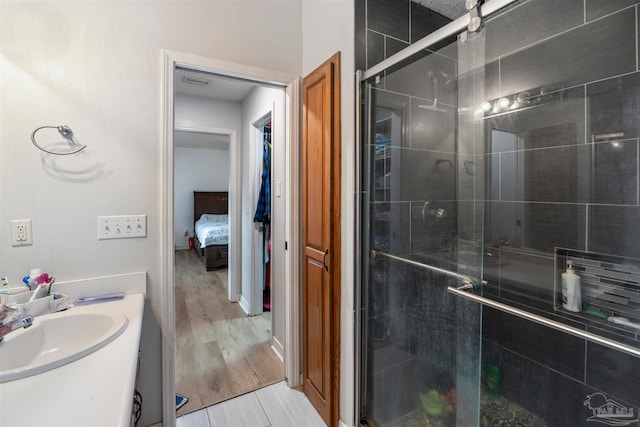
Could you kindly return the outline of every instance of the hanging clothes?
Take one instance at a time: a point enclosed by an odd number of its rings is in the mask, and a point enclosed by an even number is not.
[[[263,223],[263,230],[262,234],[263,240],[263,272],[264,276],[263,289],[263,311],[270,311],[270,251],[271,247],[270,243],[271,239],[270,226],[270,209],[271,193],[270,178],[271,172],[270,168],[271,152],[271,128],[270,123],[263,127],[263,169],[261,179],[261,185],[258,200],[254,217],[254,222]]]
[[[271,132],[270,127],[264,127],[263,154],[263,170],[261,180],[261,184],[258,201],[253,221],[256,222],[268,223],[270,219],[270,193],[271,189],[270,182],[270,170],[271,148]]]

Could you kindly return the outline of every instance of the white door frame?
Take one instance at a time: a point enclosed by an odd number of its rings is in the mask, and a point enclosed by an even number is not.
[[[173,134],[174,130],[174,73],[177,66],[270,84],[286,86],[286,127],[286,191],[285,208],[286,220],[285,230],[288,249],[285,253],[285,281],[284,285],[285,303],[284,311],[285,327],[285,376],[290,387],[300,386],[300,358],[301,346],[300,334],[299,274],[300,270],[299,213],[299,155],[300,77],[293,75],[272,71],[257,67],[223,61],[171,50],[163,50],[162,54],[161,135],[162,170],[161,219],[161,266],[160,281],[163,285],[163,290],[159,296],[161,303],[162,353],[162,380],[163,426],[175,427],[175,265],[173,227],[174,196],[173,192],[174,178]],[[229,203],[239,210],[239,197]]]
[[[237,135],[237,130],[218,128],[200,127],[196,128],[175,126],[174,131],[191,132],[218,135],[224,135],[229,137],[229,159],[230,163],[229,172],[228,202],[229,208],[229,234],[228,249],[229,253],[228,266],[228,276],[227,297],[230,302],[237,302],[240,294],[241,262],[240,244],[242,215],[239,207],[240,193],[241,188],[238,184],[241,180],[240,153]]]
[[[263,307],[262,286],[265,280],[264,269],[264,255],[263,232],[254,227],[253,232],[253,244],[251,260],[251,300],[248,305],[249,315],[258,315],[263,313]],[[272,104],[268,109],[263,111],[251,120],[250,136],[249,140],[251,153],[249,157],[252,159],[251,165],[254,169],[249,172],[250,176],[257,177],[261,177],[263,169],[262,139],[263,135],[259,128],[265,124],[268,119],[273,121],[273,117],[276,106]],[[257,202],[259,196],[260,188],[257,181],[253,181],[256,185],[251,191],[253,195],[250,199]],[[274,318],[272,315],[272,330]]]

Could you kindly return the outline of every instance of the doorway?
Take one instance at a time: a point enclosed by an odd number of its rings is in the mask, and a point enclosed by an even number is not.
[[[282,353],[280,349],[280,306],[276,297],[273,311],[263,312],[263,293],[271,278],[269,258],[280,258],[282,253],[271,254],[271,218],[280,214],[281,201],[275,198],[271,204],[271,128],[281,126],[280,121],[272,121],[273,112],[285,106],[283,89],[177,66],[175,74],[174,102],[176,131],[174,143],[174,166],[175,222],[177,227],[182,212],[190,208],[193,225],[185,233],[194,233],[195,248],[175,251],[176,359],[176,392],[189,400],[176,413],[181,415],[202,409],[284,379]],[[185,126],[226,126],[233,128],[228,132],[240,135],[234,145],[234,158],[240,157],[240,167],[230,176],[229,151],[214,144],[194,148],[181,146]],[[228,201],[238,198],[250,209],[230,212]],[[176,202],[183,197],[194,198],[186,207]],[[234,247],[241,247],[242,259],[233,259]],[[232,233],[229,225],[240,222],[240,233]],[[229,292],[237,281],[244,283],[237,293]],[[236,181],[235,192],[228,191],[230,179]],[[255,110],[262,114],[260,121],[253,120]],[[195,151],[184,164],[186,151]],[[251,230],[250,236],[244,235],[243,230]],[[185,188],[184,182],[191,182],[191,187]],[[253,230],[247,223],[256,225]],[[281,293],[279,287],[274,294]]]
[[[280,338],[276,340],[274,327],[274,338],[269,345],[286,365],[288,385],[295,386],[299,380],[298,339],[287,339],[293,332],[297,335],[298,320],[290,315],[298,312],[297,301],[297,291],[288,286],[297,268],[297,261],[290,256],[291,250],[296,243],[290,237],[297,226],[290,212],[292,205],[291,198],[298,190],[294,180],[283,179],[287,176],[298,176],[295,164],[297,140],[295,132],[291,132],[291,124],[298,120],[290,118],[297,104],[297,78],[259,69],[166,51],[165,56],[165,96],[163,104],[165,108],[164,159],[164,196],[163,203],[165,211],[163,222],[165,230],[172,226],[173,220],[173,136],[170,130],[175,127],[177,116],[175,112],[175,75],[176,67],[202,72],[221,78],[241,80],[268,87],[277,87],[283,98],[281,113],[273,115],[281,120],[281,152],[274,152],[274,158],[281,156],[281,176],[275,176],[282,188],[278,209],[282,210],[281,232],[281,247],[287,246],[289,250],[281,250],[280,255],[282,259],[278,262],[282,267],[278,274],[281,285],[280,295],[281,303],[279,316]],[[239,298],[245,293],[242,287],[245,277],[250,277],[242,267],[250,245],[241,244],[245,241],[247,223],[243,217],[250,211],[253,218],[253,210],[247,194],[246,176],[242,175],[238,178],[242,159],[230,158],[230,169],[235,169],[236,175],[232,172],[229,184],[229,210],[231,237],[235,229],[242,238],[240,242],[229,246],[229,276],[238,271],[233,284],[239,288]],[[175,345],[176,341],[175,328],[175,291],[172,286],[167,286],[164,293],[163,318],[167,321],[163,344],[163,400],[164,404],[163,419],[166,426],[174,423],[175,376]],[[176,270],[175,255],[169,248],[173,249],[173,234],[166,234],[163,244],[164,275],[167,283],[174,283]],[[245,129],[241,129],[239,140],[248,133]],[[234,223],[233,219],[239,216],[241,220]],[[285,342],[291,344],[284,347]],[[232,292],[229,299],[233,300]],[[277,244],[274,240],[274,249]]]
[[[268,111],[261,115],[258,119],[252,120],[251,151],[255,172],[250,175],[261,177],[258,194],[253,197],[257,202],[253,220],[254,224],[253,237],[251,296],[251,303],[247,304],[249,315],[260,315],[271,310],[271,294],[272,276],[271,271],[272,261],[271,257],[272,223],[271,200],[273,183],[271,179],[271,171],[273,163],[273,146],[274,140],[272,136],[273,126],[273,113],[276,105],[268,106]],[[274,196],[279,197],[278,193]]]

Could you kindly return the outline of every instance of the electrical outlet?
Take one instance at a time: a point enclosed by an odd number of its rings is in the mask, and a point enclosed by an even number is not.
[[[32,239],[32,225],[30,219],[26,219],[22,220],[11,220],[12,246],[24,246],[33,244]]]
[[[122,216],[98,216],[98,240],[109,239],[134,238],[142,237],[146,237],[146,215],[126,215]]]

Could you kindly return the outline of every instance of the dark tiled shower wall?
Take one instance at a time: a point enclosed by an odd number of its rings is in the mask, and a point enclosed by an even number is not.
[[[452,247],[456,231],[455,203],[456,187],[455,175],[456,161],[455,120],[456,110],[454,106],[455,92],[454,76],[456,72],[456,61],[449,56],[438,53],[432,53],[409,65],[386,76],[380,86],[371,90],[372,104],[376,106],[375,128],[376,140],[370,146],[372,163],[371,168],[372,182],[371,229],[374,247],[395,255],[405,256],[409,254]],[[447,213],[447,218],[437,219],[424,213],[443,208]],[[438,111],[422,108],[434,104],[437,97]],[[429,79],[429,72],[436,76],[434,82]]]
[[[605,393],[608,398],[638,413],[640,406],[640,364],[636,358],[604,347],[492,309],[485,309],[483,319],[483,367],[493,364],[499,367],[501,378],[501,395],[547,421],[550,426],[584,426],[594,425],[586,420],[592,414],[584,404],[587,396],[597,392]]]
[[[558,36],[551,36],[550,28],[544,28],[545,40],[529,46],[512,43],[510,52],[504,42],[493,51],[503,52],[486,68],[487,100],[541,87],[545,87],[547,99],[537,106],[485,119],[488,144],[484,161],[487,168],[485,222],[486,226],[485,243],[501,257],[501,269],[488,267],[488,272],[501,289],[512,291],[511,286],[525,285],[543,270],[525,268],[527,252],[532,254],[531,264],[538,265],[541,257],[550,259],[544,270],[553,269],[554,248],[558,247],[640,259],[639,149],[640,127],[640,73],[636,41],[638,32],[636,5],[623,1],[615,2],[622,10],[612,11],[611,1],[565,1],[556,10],[564,19],[556,19]],[[511,28],[507,24],[525,11],[533,13],[550,1],[530,1],[487,22],[487,50],[498,37],[497,28]],[[534,288],[553,299],[553,279]],[[492,129],[499,129],[503,135],[513,134],[512,142],[499,144]],[[534,31],[533,25],[521,20],[524,34]]]
[[[558,319],[561,313],[554,313],[554,247],[640,258],[639,150],[640,126],[640,69],[638,65],[638,12],[635,0],[535,0],[519,3],[486,25],[486,99],[492,99],[543,86],[551,95],[543,105],[485,120],[487,126],[518,134],[517,145],[486,152],[488,194],[485,203],[486,242],[495,256],[485,259],[485,277],[491,281],[490,292],[538,314]],[[637,413],[640,406],[640,360],[518,318],[486,309],[483,321],[483,364],[498,364],[502,378],[502,395],[557,426],[593,425],[585,420],[591,413],[584,404],[587,395],[599,391]],[[400,253],[415,252],[417,241],[427,251],[429,235],[416,233],[422,227],[420,213],[425,196],[405,187],[405,180],[428,183],[430,169],[440,157],[432,153],[434,140],[444,144],[440,152],[451,153],[447,138],[428,139],[449,118],[445,115],[418,116],[417,104],[433,99],[433,92],[423,77],[417,89],[406,83],[427,70],[416,63],[385,79],[377,92],[389,94],[389,105],[404,109],[410,122],[408,136],[395,143],[396,158],[417,166],[417,170],[402,169],[399,194],[386,194],[371,205],[372,214],[395,211],[411,221],[393,222],[394,230],[383,229],[400,240],[395,244]],[[421,379],[429,360],[418,357],[418,346],[409,344],[429,322],[404,323],[410,314],[426,309],[417,305],[412,288],[418,282],[414,272],[383,278],[370,296],[370,322],[388,322],[401,338],[385,347],[377,347],[371,354],[380,356],[368,385],[376,388],[371,402],[385,421],[411,408],[425,378],[407,387],[407,381]],[[372,66],[415,40],[418,30],[411,20],[414,4],[395,0],[356,1],[356,62],[358,69]],[[606,336],[611,332],[565,318],[561,321]],[[607,138],[601,135],[623,132],[623,137]],[[372,227],[387,227],[374,221]]]
[[[486,292],[528,310],[601,335],[613,337],[611,331],[554,311],[554,283],[560,276],[554,264],[554,248],[558,247],[616,256],[640,258],[639,149],[640,127],[640,69],[638,65],[638,14],[636,1],[578,0],[533,0],[515,7],[487,23],[486,52],[491,62],[486,68],[486,99],[494,99],[541,87],[551,94],[538,106],[486,119],[487,141],[485,160],[488,169],[485,208],[485,242],[500,259],[484,265],[485,277],[492,283]],[[577,426],[594,424],[585,420],[592,414],[584,403],[588,395],[598,391],[638,414],[640,403],[640,359],[553,330],[491,309],[485,309],[483,323],[483,365],[498,364],[502,375],[502,395],[555,425]],[[515,135],[508,144],[493,143],[491,128]],[[634,334],[621,332],[614,339],[638,347]]]
[[[356,69],[366,70],[448,23],[449,19],[422,6],[410,0],[355,0],[356,37],[355,44],[356,60]]]
[[[454,297],[446,292],[446,287],[454,284],[452,279],[425,269],[411,267],[405,263],[380,257],[375,259],[374,266],[385,269],[385,275],[371,277],[370,301],[368,327],[371,339],[367,342],[368,348],[368,412],[378,423],[387,423],[411,411],[420,406],[419,395],[432,389],[449,390],[454,386],[456,368],[451,346],[456,343],[457,325],[450,318],[456,315],[452,308],[456,302]],[[469,316],[468,312],[460,316]]]

